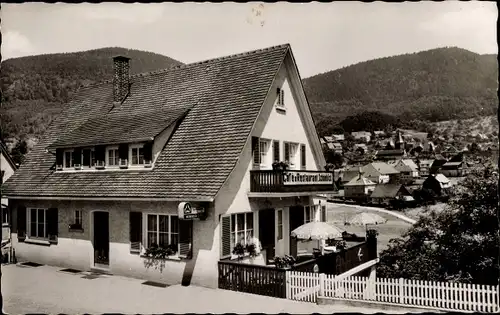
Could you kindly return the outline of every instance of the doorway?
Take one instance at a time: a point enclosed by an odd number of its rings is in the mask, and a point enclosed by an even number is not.
[[[289,212],[290,219],[289,222],[290,228],[290,232],[304,224],[304,207],[302,206],[291,206]],[[297,257],[297,239],[290,236],[290,243],[289,241],[290,247],[290,255],[294,257]]]
[[[109,212],[97,211],[93,213],[93,238],[94,260],[94,266],[107,268],[109,265]]]
[[[266,265],[269,260],[274,259],[275,253],[275,213],[274,209],[268,209],[259,211],[259,236],[262,248],[266,253]]]

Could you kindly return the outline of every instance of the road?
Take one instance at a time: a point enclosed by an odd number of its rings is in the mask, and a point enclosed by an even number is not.
[[[378,212],[385,213],[391,215],[411,224],[415,224],[416,220],[410,218],[402,214],[394,212],[395,211],[387,210],[382,208],[365,206],[347,204],[341,203],[335,203],[337,202],[331,204],[348,207],[355,208],[361,210],[373,211]]]
[[[350,312],[365,313],[385,312],[381,309],[334,305],[318,305],[313,303],[301,302],[230,291],[192,286],[186,287],[175,285],[164,288],[143,285],[141,280],[117,276],[103,276],[93,279],[83,279],[84,274],[72,274],[61,272],[59,268],[49,266],[33,267],[22,267],[18,265],[2,265],[2,293],[4,300],[4,310],[10,314],[42,313],[53,314],[63,313],[68,314],[97,313],[137,313],[141,314],[164,313],[296,313],[304,314],[319,313],[325,314]],[[406,313],[404,309],[399,313]]]

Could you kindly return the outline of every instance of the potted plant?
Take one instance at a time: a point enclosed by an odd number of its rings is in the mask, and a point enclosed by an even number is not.
[[[232,253],[232,254],[237,256],[238,258],[238,260],[242,260],[245,254],[245,246],[242,245],[244,244],[238,243],[234,246]]]
[[[286,255],[282,257],[277,256],[273,258],[276,267],[280,269],[291,269],[295,263],[295,261],[296,261],[294,257],[289,255]]]
[[[336,241],[335,246],[339,251],[340,251],[344,250],[347,246],[347,245],[346,241],[342,240],[338,240],[340,241]]]

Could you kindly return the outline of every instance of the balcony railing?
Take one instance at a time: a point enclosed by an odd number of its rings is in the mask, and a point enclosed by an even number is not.
[[[285,171],[269,170],[251,170],[250,175],[251,185],[250,192],[271,193],[298,192],[330,192],[335,190],[334,180],[334,176],[333,172],[317,171],[287,170]]]

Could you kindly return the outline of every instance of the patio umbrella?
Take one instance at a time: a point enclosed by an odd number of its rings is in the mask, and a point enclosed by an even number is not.
[[[299,239],[308,240],[323,240],[337,238],[342,237],[342,233],[343,231],[336,227],[325,222],[309,222],[295,229],[291,232],[291,236]]]
[[[342,237],[342,230],[328,223],[324,222],[309,222],[295,229],[291,232],[291,236],[298,239],[307,240],[318,240],[318,246],[320,242],[322,240],[338,238]]]
[[[387,219],[384,218],[377,214],[364,212],[355,215],[348,220],[347,222],[351,225],[359,225],[363,226],[372,225],[383,224],[387,222]]]

